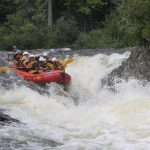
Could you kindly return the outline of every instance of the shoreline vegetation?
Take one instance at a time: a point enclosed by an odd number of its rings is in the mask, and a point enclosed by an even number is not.
[[[72,49],[86,49],[109,48],[116,48],[140,46],[149,47],[150,41],[150,14],[149,12],[150,8],[150,4],[149,0],[141,1],[143,0],[134,0],[136,1],[129,0],[125,1],[125,0],[110,1],[106,0],[86,0],[84,3],[79,0],[75,1],[66,0],[52,1],[50,9],[46,0],[30,0],[25,1],[17,0],[12,1],[10,0],[2,0],[0,3],[0,11],[1,15],[0,24],[0,50],[11,50],[13,45],[15,45],[21,49],[36,49],[40,48],[45,49],[65,47],[69,47]],[[51,20],[47,21],[49,11],[51,14]]]

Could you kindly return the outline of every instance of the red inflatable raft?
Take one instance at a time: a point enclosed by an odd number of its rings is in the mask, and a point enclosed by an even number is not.
[[[54,82],[59,84],[68,85],[71,83],[71,76],[61,70],[54,70],[47,72],[46,72],[39,74],[31,74],[25,71],[16,69],[15,70],[17,74],[22,76],[25,80],[34,82],[35,83],[43,84],[44,83],[49,83]]]

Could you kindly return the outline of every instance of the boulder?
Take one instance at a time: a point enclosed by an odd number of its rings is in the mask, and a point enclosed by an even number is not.
[[[12,118],[9,116],[5,114],[4,114],[2,110],[0,110],[0,125],[3,125],[7,123],[11,123],[14,122],[19,123],[19,121],[13,118]]]
[[[103,79],[102,80],[102,85],[105,86],[105,85],[110,86],[114,86],[116,82],[120,82],[122,78],[123,79],[128,80],[130,78],[135,78],[139,80],[143,80],[150,81],[150,48],[139,47],[135,47],[131,52],[131,53],[130,57],[127,60],[122,63],[122,65],[112,71],[108,76]]]

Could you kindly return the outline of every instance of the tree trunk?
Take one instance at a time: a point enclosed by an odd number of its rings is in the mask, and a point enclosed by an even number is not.
[[[52,0],[48,0],[48,25],[51,26],[52,26]]]
[[[87,19],[86,21],[87,18],[85,14],[84,17],[84,27],[83,28],[85,33],[87,30]]]
[[[90,18],[90,30],[94,29],[93,28],[93,15],[91,11]]]

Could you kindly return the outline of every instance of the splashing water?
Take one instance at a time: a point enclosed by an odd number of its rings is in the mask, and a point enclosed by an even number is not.
[[[78,56],[73,63],[69,65],[66,71],[72,76],[72,84],[66,93],[60,85],[53,84],[48,88],[50,95],[42,95],[28,87],[24,85],[18,87],[17,85],[12,89],[6,90],[1,87],[0,90],[0,107],[5,109],[7,114],[19,120],[24,124],[6,126],[0,129],[0,143],[3,149],[8,146],[3,142],[6,138],[11,144],[11,148],[30,149],[60,149],[77,150],[81,149],[92,150],[98,149],[105,150],[148,150],[150,146],[150,84],[143,86],[141,82],[131,78],[128,82],[123,81],[115,86],[118,88],[119,93],[114,93],[106,89],[101,87],[101,79],[121,64],[124,60],[128,58],[129,54],[128,52],[121,54],[116,54],[108,55],[100,54],[90,57]],[[78,100],[78,105],[74,105],[74,99]]]

